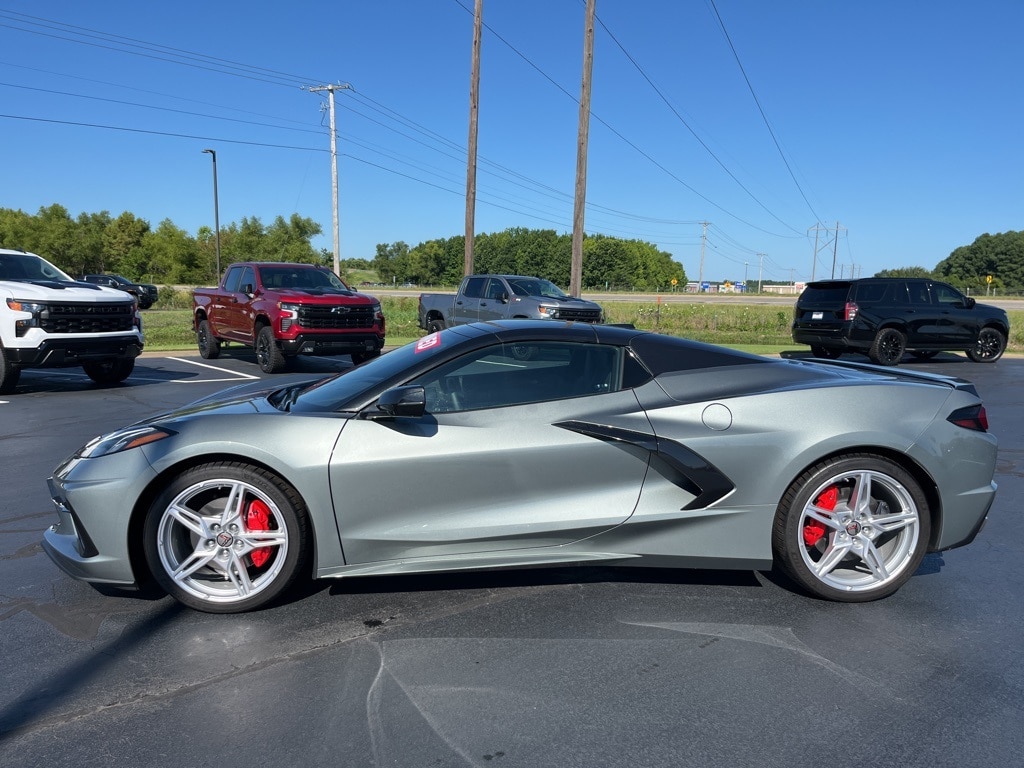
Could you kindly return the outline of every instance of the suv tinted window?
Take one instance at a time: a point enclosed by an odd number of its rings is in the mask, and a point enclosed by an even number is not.
[[[904,297],[901,303],[905,303],[905,289],[902,283],[898,284],[899,290],[892,290],[897,288],[897,284],[892,283],[867,282],[856,285],[855,300],[858,304],[875,303],[886,301],[890,303],[899,302],[897,295],[901,292]]]
[[[807,286],[797,300],[802,304],[842,305],[846,301],[850,286],[846,281],[836,283],[812,283]]]

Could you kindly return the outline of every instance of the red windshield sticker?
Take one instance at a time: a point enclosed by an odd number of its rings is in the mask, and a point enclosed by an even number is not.
[[[422,338],[417,342],[414,350],[416,354],[433,349],[440,346],[441,342],[440,334],[435,332]]]

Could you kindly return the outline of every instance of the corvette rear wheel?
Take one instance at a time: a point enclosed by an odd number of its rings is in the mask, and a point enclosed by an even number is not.
[[[809,469],[790,486],[779,505],[773,528],[773,549],[777,565],[800,586],[817,597],[844,602],[865,602],[889,596],[900,588],[916,570],[924,557],[930,534],[930,519],[927,500],[915,479],[901,467],[881,456],[857,454],[828,460]]]
[[[308,516],[298,493],[280,478],[264,469],[233,462],[218,462],[191,468],[174,479],[152,504],[144,528],[144,547],[147,563],[157,582],[173,597],[191,608],[212,613],[233,613],[256,609],[270,602],[289,588],[303,568],[308,548]]]

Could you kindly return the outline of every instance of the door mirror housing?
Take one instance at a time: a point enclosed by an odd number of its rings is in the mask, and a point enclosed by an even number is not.
[[[376,407],[380,413],[374,414],[370,418],[395,417],[420,417],[424,415],[426,399],[424,386],[418,385],[408,385],[393,388],[386,391],[379,397]]]

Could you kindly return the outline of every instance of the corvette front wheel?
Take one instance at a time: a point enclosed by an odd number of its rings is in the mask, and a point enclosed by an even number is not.
[[[175,599],[197,610],[214,613],[236,613],[259,608],[281,595],[302,571],[307,552],[308,516],[296,490],[267,470],[234,462],[217,462],[191,468],[174,479],[152,504],[143,530],[146,561],[157,582]]]
[[[827,460],[807,470],[790,486],[778,507],[773,529],[773,550],[777,564],[798,585],[817,597],[844,602],[864,602],[883,598],[897,591],[918,568],[927,548],[931,524],[927,499],[916,480],[904,469],[886,458],[869,454],[856,454]]]

